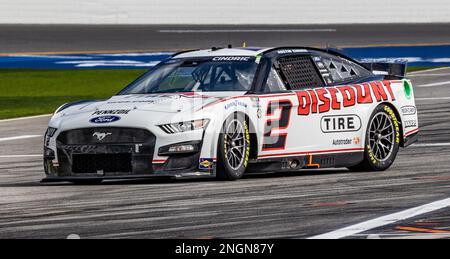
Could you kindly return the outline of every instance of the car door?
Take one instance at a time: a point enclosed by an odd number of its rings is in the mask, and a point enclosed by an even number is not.
[[[270,74],[276,73],[279,82],[282,86],[280,90],[273,93],[276,88],[270,75],[267,81],[266,88],[270,89],[271,93],[260,97],[260,102],[264,116],[261,124],[263,135],[262,145],[260,147],[259,158],[276,158],[288,156],[302,156],[314,152],[320,151],[329,147],[329,141],[320,129],[320,117],[315,111],[312,105],[309,93],[313,89],[323,89],[325,84],[310,55],[287,55],[277,58]]]

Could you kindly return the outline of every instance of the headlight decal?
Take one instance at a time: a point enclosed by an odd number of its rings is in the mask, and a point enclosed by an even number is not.
[[[184,122],[168,124],[160,125],[159,126],[162,130],[168,134],[172,134],[190,131],[202,129],[204,129],[208,126],[209,120],[207,119],[200,119],[198,120],[186,121]]]
[[[53,137],[57,130],[56,128],[49,127],[46,132],[45,135],[47,137],[51,137],[49,138]]]

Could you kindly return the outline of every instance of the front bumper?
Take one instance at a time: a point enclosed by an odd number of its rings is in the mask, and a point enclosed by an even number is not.
[[[44,182],[88,180],[136,179],[162,177],[178,178],[216,177],[214,162],[208,169],[201,169],[199,165],[200,152],[185,154],[177,154],[169,156],[167,160],[154,161],[156,137],[148,131],[139,129],[111,128],[92,128],[88,129],[80,129],[61,133],[56,139],[56,152],[48,148],[44,148],[44,166],[46,174]],[[111,133],[111,137],[100,140],[93,137],[95,132],[106,132]]]

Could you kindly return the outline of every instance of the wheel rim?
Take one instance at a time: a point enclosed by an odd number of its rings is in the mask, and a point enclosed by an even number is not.
[[[390,116],[383,112],[378,112],[373,118],[370,124],[369,132],[369,136],[370,148],[374,156],[380,161],[384,161],[389,158],[393,151],[394,147],[394,143],[395,133],[394,126],[392,120]]]
[[[245,140],[245,134],[244,127],[239,120],[235,119],[229,123],[225,135],[225,139],[227,147],[226,154],[226,158],[229,166],[234,170],[236,170],[240,168],[244,162],[246,147],[247,149],[247,144]]]

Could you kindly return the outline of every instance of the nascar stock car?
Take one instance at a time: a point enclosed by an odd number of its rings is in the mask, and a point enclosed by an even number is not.
[[[352,170],[381,171],[391,167],[400,147],[405,147],[417,141],[418,121],[412,85],[405,77],[406,64],[360,63],[334,50],[299,47],[265,48],[233,48],[229,47],[181,52],[162,62],[136,80],[110,99],[99,101],[82,101],[63,105],[54,114],[45,135],[44,162],[46,177],[43,181],[62,181],[95,183],[107,179],[143,178],[160,176],[177,178],[186,177],[214,177],[231,180],[240,178],[246,173],[274,172],[336,167],[346,167]]]

